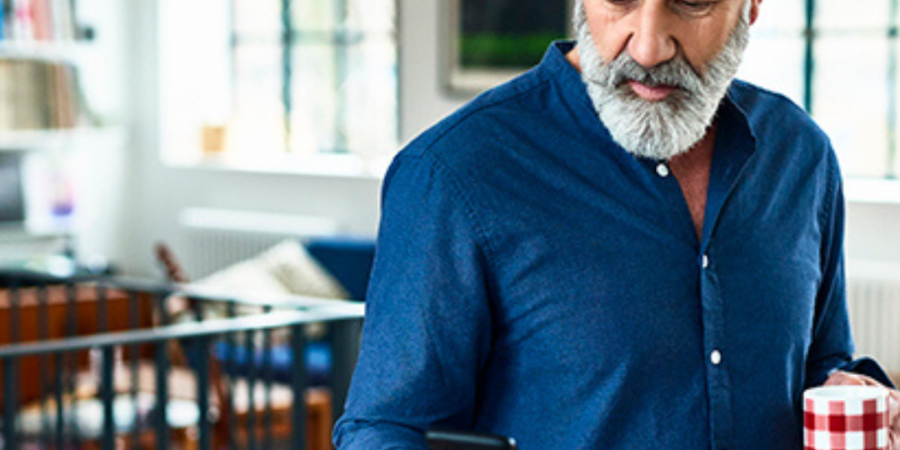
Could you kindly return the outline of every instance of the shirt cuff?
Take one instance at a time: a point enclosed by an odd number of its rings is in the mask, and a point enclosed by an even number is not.
[[[346,418],[342,418],[336,425],[333,438],[335,447],[339,450],[428,450],[424,434],[406,426],[380,421],[355,420]]]
[[[868,357],[864,357],[849,362],[840,367],[833,369],[829,372],[829,376],[838,370],[869,376],[885,386],[892,388],[897,388],[884,370],[876,361]]]

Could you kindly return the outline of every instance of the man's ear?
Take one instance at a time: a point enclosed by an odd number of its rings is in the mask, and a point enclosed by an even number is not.
[[[750,11],[750,17],[749,17],[751,25],[755,23],[758,18],[759,12],[759,7],[763,0],[748,0],[751,2]]]

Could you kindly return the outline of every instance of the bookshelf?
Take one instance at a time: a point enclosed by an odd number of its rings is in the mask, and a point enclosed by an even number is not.
[[[21,208],[25,213],[0,223],[0,255],[22,259],[32,252],[36,256],[73,251],[75,241],[84,228],[82,217],[91,202],[95,190],[81,185],[95,183],[106,169],[94,167],[98,148],[123,147],[126,133],[123,127],[101,126],[90,108],[90,100],[83,89],[86,74],[93,59],[95,30],[79,19],[78,0],[0,0],[0,158],[15,161],[19,192],[0,203],[0,208]]]
[[[75,0],[0,0],[0,35],[5,41],[22,42],[40,41],[45,42],[64,42],[78,40],[90,34],[89,29],[79,26]]]

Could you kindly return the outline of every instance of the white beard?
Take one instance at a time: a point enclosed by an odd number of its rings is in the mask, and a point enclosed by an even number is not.
[[[576,2],[574,21],[581,64],[582,77],[599,118],[609,131],[614,140],[627,151],[637,156],[665,160],[687,151],[703,138],[713,121],[717,109],[737,71],[749,37],[749,2],[721,52],[712,60],[704,74],[698,74],[682,54],[651,69],[641,66],[625,50],[614,60],[606,64],[598,52],[587,22],[582,0]],[[647,101],[636,95],[628,84],[629,79],[653,86],[661,84],[675,86],[676,90],[660,101]]]

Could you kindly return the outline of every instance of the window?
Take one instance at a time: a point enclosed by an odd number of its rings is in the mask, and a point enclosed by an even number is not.
[[[161,107],[162,145],[165,160],[178,164],[219,163],[229,167],[313,171],[354,161],[356,165],[379,164],[397,150],[399,129],[398,116],[397,45],[394,0],[194,0],[190,1],[166,0],[160,5]]]
[[[898,0],[781,0],[762,3],[759,21],[751,30],[752,36],[740,77],[789,96],[800,105],[807,109],[829,136],[841,162],[844,174],[849,177],[893,178],[900,174],[900,160],[898,156],[897,73],[898,50],[897,41]]]

